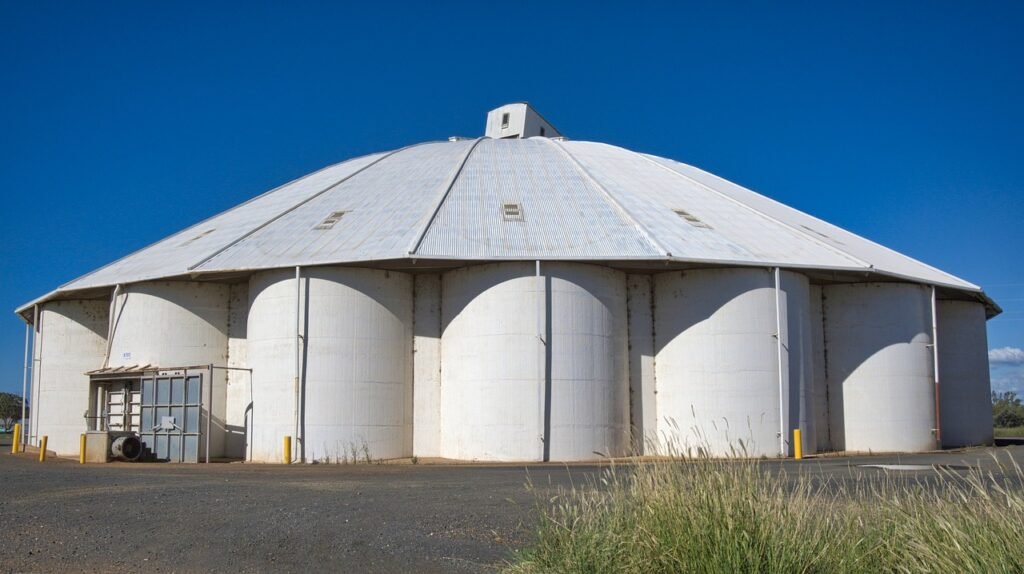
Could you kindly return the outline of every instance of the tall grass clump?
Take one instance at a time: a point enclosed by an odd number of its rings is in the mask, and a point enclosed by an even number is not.
[[[677,456],[635,465],[610,465],[597,479],[538,501],[540,517],[533,544],[509,567],[512,572],[654,573],[659,572],[728,573],[859,572],[1024,572],[1024,496],[1020,490],[1024,475],[1012,459],[1001,461],[1008,465],[1004,481],[977,468],[965,473],[940,470],[912,480],[886,475],[865,475],[848,482],[817,478],[807,473],[788,475],[777,466],[751,460],[717,460],[704,456]]]

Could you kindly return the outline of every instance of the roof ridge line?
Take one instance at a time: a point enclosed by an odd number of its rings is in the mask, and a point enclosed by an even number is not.
[[[418,146],[437,142],[421,142],[390,151],[366,165],[284,210],[268,220],[245,233],[196,263],[186,268],[186,271],[192,271],[205,264],[234,246],[288,214],[316,198],[344,183],[361,173],[398,153]]]
[[[548,138],[540,138],[556,148],[570,161],[581,175],[605,197],[607,201],[637,229],[648,243],[666,257],[671,258],[672,254],[659,242],[653,236],[639,220],[627,209],[601,184],[593,177],[590,173],[565,147],[562,143]]]
[[[874,270],[874,265],[864,260],[850,254],[843,250],[824,242],[810,234],[775,218],[761,211],[708,186],[688,176],[660,163],[641,153],[630,150],[626,150],[656,166],[696,185],[744,208],[772,222],[784,227],[841,256],[864,265],[867,269]]]
[[[476,139],[464,155],[461,161],[443,188],[444,190],[429,217],[407,250],[407,255],[415,255],[432,225],[437,215],[449,196],[451,191],[461,174],[470,157],[482,141],[489,138],[483,136]]]

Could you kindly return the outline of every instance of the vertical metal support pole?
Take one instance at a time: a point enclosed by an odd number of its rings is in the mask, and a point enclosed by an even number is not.
[[[547,445],[549,438],[545,433],[547,408],[546,399],[546,389],[547,383],[545,373],[546,351],[546,344],[544,340],[544,327],[546,311],[546,296],[544,286],[544,279],[541,274],[541,260],[535,260],[535,269],[536,299],[537,306],[536,313],[536,331],[538,342],[538,389],[539,397],[538,404],[539,408],[538,419],[540,430],[540,453],[538,460],[545,461],[548,450]]]
[[[208,367],[209,379],[207,382],[207,414],[205,444],[205,463],[210,463],[210,439],[212,427],[212,420],[213,412],[212,408],[213,392],[213,379],[214,367],[212,363]]]
[[[940,384],[939,358],[938,351],[939,347],[937,321],[937,298],[936,289],[933,285],[931,288],[931,304],[932,338],[933,368],[934,376],[934,391],[935,431],[936,449],[942,449],[941,428]]]
[[[24,356],[24,366],[23,375],[21,415],[20,421],[23,423],[26,417],[26,412],[28,399],[27,394],[27,390],[29,370],[29,351],[30,333],[33,326],[26,322],[25,329]],[[20,437],[16,436],[13,441],[15,445],[19,444]]]
[[[294,346],[295,350],[294,379],[294,432],[293,436],[297,444],[299,438],[301,391],[300,390],[301,368],[301,347],[300,343],[301,335],[301,267],[296,265],[295,270],[296,298],[295,315],[295,335]],[[289,463],[292,461],[289,456]]]
[[[84,433],[80,435],[80,449],[79,464],[85,464],[86,460],[87,437],[88,436]]]
[[[780,268],[774,267],[774,274],[775,308],[776,315],[777,341],[777,360],[779,395],[780,421],[780,429],[779,433],[780,441],[780,456],[786,457],[787,452],[786,448],[787,428],[788,424],[787,409],[785,408],[786,394],[784,386],[785,384],[785,374],[783,368],[782,328],[781,305],[781,285]]]
[[[34,315],[33,326],[35,333],[33,338],[32,383],[30,394],[32,397],[31,411],[29,412],[30,424],[28,428],[23,430],[23,444],[28,444],[30,437],[38,437],[38,423],[39,403],[38,398],[40,382],[41,362],[41,335],[42,327],[40,323],[39,305],[34,305]]]
[[[39,448],[39,454],[38,458],[39,462],[45,462],[46,458],[46,451],[48,439],[49,437],[45,435],[41,437]]]

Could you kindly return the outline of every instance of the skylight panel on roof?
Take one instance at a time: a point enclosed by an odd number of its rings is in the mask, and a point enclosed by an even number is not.
[[[521,204],[515,203],[503,203],[502,209],[503,219],[507,221],[525,221],[525,220]]]
[[[332,212],[318,224],[314,228],[314,230],[328,230],[334,227],[337,222],[348,212],[346,211],[335,211]]]
[[[697,217],[690,213],[684,210],[680,209],[673,209],[674,212],[688,223],[696,227],[708,229],[713,229],[710,225],[704,222]]]

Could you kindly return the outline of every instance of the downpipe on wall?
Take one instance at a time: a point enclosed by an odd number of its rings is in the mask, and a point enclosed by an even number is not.
[[[780,267],[773,268],[775,304],[777,351],[777,361],[779,396],[779,409],[780,419],[779,440],[780,456],[784,458],[787,454],[786,442],[787,438],[787,412],[785,406],[786,401],[785,376],[783,369],[783,354],[781,304],[781,286]]]
[[[32,325],[26,322],[25,329],[24,358],[23,377],[22,394],[21,417],[20,421],[23,425],[26,417],[27,394],[29,370],[29,352],[30,336]],[[24,432],[19,435],[18,441],[23,446],[25,442]]]
[[[301,387],[300,383],[301,371],[301,319],[302,315],[301,280],[301,267],[296,265],[295,270],[296,295],[295,304],[295,335],[294,346],[295,350],[294,367],[294,378],[293,382],[294,390],[294,420],[293,441],[297,444],[300,440],[299,434],[300,426],[300,415]],[[299,449],[293,447],[292,462],[298,457]]]
[[[931,318],[933,366],[934,384],[934,407],[935,425],[934,432],[937,450],[942,448],[941,429],[940,377],[938,349],[937,310],[937,294],[934,284],[931,288]]]

